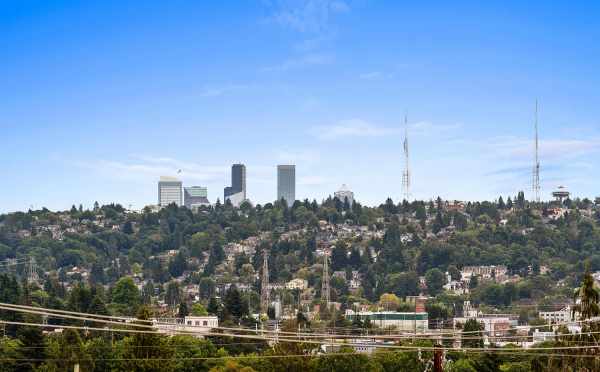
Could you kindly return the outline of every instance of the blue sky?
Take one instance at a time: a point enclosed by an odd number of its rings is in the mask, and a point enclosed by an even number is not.
[[[260,204],[276,198],[276,164],[294,162],[297,167],[297,197],[321,200],[346,182],[364,204],[375,204],[401,195],[403,116],[409,114],[413,192],[415,198],[492,199],[530,189],[535,98],[539,100],[543,198],[547,198],[554,187],[565,184],[578,196],[600,196],[599,164],[600,142],[600,25],[597,21],[600,5],[593,2],[492,1],[414,2],[363,0],[121,1],[18,1],[4,1],[0,6],[0,175],[0,212],[38,208],[64,209],[74,204],[117,202],[137,208],[156,202],[156,182],[160,175],[173,175],[181,168],[183,184],[208,186],[210,201],[215,201],[229,181],[229,166],[236,161],[248,165],[248,196]]]

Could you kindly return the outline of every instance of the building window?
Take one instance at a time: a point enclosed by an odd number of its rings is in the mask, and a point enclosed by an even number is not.
[[[203,326],[207,326],[208,324],[208,322],[207,321],[203,321]]]
[[[187,323],[188,325],[192,325],[192,322],[191,321],[187,321]]]
[[[199,326],[200,324],[199,320],[198,322],[197,320],[195,323],[196,326]]]

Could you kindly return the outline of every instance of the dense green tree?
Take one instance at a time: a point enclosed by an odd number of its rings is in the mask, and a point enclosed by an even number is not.
[[[600,295],[597,288],[595,287],[594,280],[589,271],[586,271],[582,284],[574,293],[574,298],[576,303],[573,307],[573,313],[579,313],[582,319],[588,319],[600,315],[600,308],[599,304],[600,300]]]
[[[183,296],[181,288],[177,281],[174,280],[169,282],[166,286],[165,299],[165,303],[172,307],[172,308],[176,308],[177,304],[182,303]]]
[[[333,249],[331,255],[331,269],[335,271],[339,270],[343,270],[348,264],[348,259],[346,245],[342,243],[338,243]]]
[[[464,325],[463,330],[463,334],[461,342],[462,346],[468,348],[483,348],[484,344],[483,339],[483,332],[484,326],[475,319],[468,319]]]
[[[444,286],[446,282],[446,278],[444,273],[440,269],[434,268],[427,271],[425,275],[427,288],[429,293],[434,296],[438,294],[442,291]]]
[[[184,318],[189,315],[189,311],[186,302],[181,302],[178,309],[178,317],[180,318]]]
[[[168,347],[168,338],[157,333],[136,333],[131,336],[125,337],[118,345],[118,349],[123,359],[123,368],[128,371],[142,371],[146,372],[153,371],[162,372],[174,370],[174,364],[168,361],[173,355],[175,349]],[[141,306],[136,315],[139,324],[150,324],[151,314],[148,308]]]
[[[449,369],[448,368],[449,372],[478,372],[477,370],[469,359],[460,359],[451,364],[451,365]]]
[[[112,302],[111,305],[117,313],[128,315],[132,315],[136,313],[141,302],[140,293],[131,277],[124,277],[119,279],[112,290],[111,295]]]
[[[235,285],[232,285],[228,290],[225,295],[224,300],[224,308],[226,315],[230,316],[239,321],[243,317],[249,315],[249,310],[247,300],[243,299],[239,291]]]

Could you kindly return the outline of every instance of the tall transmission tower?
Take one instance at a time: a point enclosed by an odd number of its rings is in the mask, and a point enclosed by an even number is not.
[[[328,263],[328,257],[327,253],[324,253],[323,274],[322,283],[321,298],[322,302],[325,302],[328,310],[330,306],[330,283]]]
[[[534,161],[532,189],[534,199],[538,204],[540,201],[540,189],[541,191],[540,182],[540,171],[539,148],[538,123],[538,102],[536,99],[535,106],[535,137],[534,150],[535,152],[534,157]]]
[[[408,201],[412,195],[410,194],[411,178],[409,164],[409,152],[408,131],[408,127],[407,116],[405,115],[404,125],[405,127],[405,136],[403,145],[404,153],[404,161],[405,159],[404,171],[402,177],[402,190],[404,199]]]
[[[264,249],[263,254],[263,269],[261,285],[261,310],[265,315],[268,309],[269,303],[269,281],[268,258],[268,251]]]
[[[26,267],[26,271],[27,279],[28,283],[33,283],[38,281],[37,266],[34,258],[30,257]]]

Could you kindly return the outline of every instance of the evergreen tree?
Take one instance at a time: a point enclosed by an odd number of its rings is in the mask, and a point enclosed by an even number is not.
[[[336,271],[341,270],[346,267],[348,263],[346,245],[341,242],[336,245],[332,251],[331,258],[331,266],[332,270]]]
[[[123,277],[117,281],[116,285],[112,290],[112,304],[118,312],[127,315],[135,314],[141,302],[139,291],[131,277]]]
[[[574,296],[575,305],[573,307],[573,315],[579,312],[581,319],[585,320],[600,315],[600,309],[599,305],[600,299],[600,295],[598,290],[595,286],[593,277],[589,271],[589,264],[583,279],[582,285],[575,291]]]
[[[428,292],[433,296],[439,294],[443,289],[444,283],[445,285],[446,279],[444,273],[436,268],[434,268],[427,271],[425,275]]]
[[[226,293],[224,300],[224,307],[225,313],[233,317],[237,320],[241,319],[243,317],[248,315],[249,313],[248,303],[242,298],[240,293],[236,286],[232,285]]]
[[[119,346],[121,348],[124,361],[123,362],[124,369],[128,371],[142,372],[163,372],[170,369],[167,360],[171,358],[175,349],[167,347],[167,338],[151,331],[151,333],[136,333],[132,336],[126,337]],[[147,308],[142,306],[137,313],[137,323],[146,325],[151,324],[151,311]]]
[[[211,297],[208,304],[207,308],[207,312],[212,315],[217,315],[219,312],[219,305],[216,298],[215,297]]]
[[[475,319],[468,319],[463,328],[462,347],[467,348],[483,348],[484,344],[482,330],[484,329],[482,324]]]
[[[498,209],[503,210],[506,208],[505,202],[504,201],[501,195],[498,200]]]
[[[186,302],[181,302],[178,309],[178,317],[180,318],[184,318],[189,315],[189,311]]]

